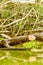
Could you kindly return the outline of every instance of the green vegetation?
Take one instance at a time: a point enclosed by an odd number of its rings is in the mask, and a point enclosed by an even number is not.
[[[20,4],[20,3],[17,4],[16,3],[12,3],[11,2],[5,5],[3,5],[2,9],[0,9],[0,24],[2,24],[2,22],[4,22],[5,21],[4,25],[7,25],[16,20],[18,20],[24,17],[29,13],[30,10],[33,8],[33,10],[30,12],[30,15],[26,17],[24,20],[21,21],[12,25],[12,26],[8,26],[8,27],[6,27],[7,30],[10,31],[10,36],[12,36],[12,37],[15,36],[17,32],[18,32],[18,34],[17,35],[25,35],[25,34],[28,34],[28,31],[27,30],[32,30],[33,27],[33,25],[29,25],[29,22],[31,24],[31,23],[35,23],[35,21],[37,20],[37,23],[36,24],[39,23],[39,26],[37,25],[34,26],[34,29],[36,29],[36,28],[40,27],[40,24],[42,25],[43,23],[42,20],[43,20],[43,4],[40,4],[38,3],[38,4]],[[3,27],[0,27],[2,31]],[[27,31],[27,32],[24,33],[24,31]],[[37,18],[39,19],[37,20]],[[18,30],[20,31],[18,32]],[[34,31],[32,32],[33,33]],[[35,13],[35,12],[37,12]],[[40,22],[40,23],[39,23]],[[42,27],[42,26],[41,26]],[[5,29],[5,28],[4,28]],[[30,33],[31,33],[31,32]]]
[[[30,48],[39,48],[41,46],[38,46],[42,43],[41,42],[35,41],[31,41],[29,42],[25,42],[23,45],[23,47]]]
[[[3,3],[1,4],[0,5],[0,31],[4,31],[3,30],[5,31],[6,30],[11,32],[7,33],[6,34],[12,37],[26,35],[33,33],[34,35],[34,32],[35,34],[34,29],[38,29],[43,28],[43,24],[42,26],[43,22],[43,4],[38,4],[40,3],[34,4],[28,4],[14,3],[11,2],[4,5],[4,2],[7,0],[0,0],[0,3]],[[43,65],[43,52],[31,52],[31,50],[24,50],[26,51],[22,50],[15,50],[17,51],[13,50],[0,50],[0,65],[18,65],[16,64],[21,65]],[[43,47],[43,42],[35,40],[33,41],[31,41],[25,42],[21,44],[20,44],[13,46],[17,48],[20,47],[25,48],[29,48],[33,49],[34,48],[38,50],[38,49],[43,51],[42,49]],[[24,19],[19,21],[19,22],[11,24],[13,25],[7,26],[8,25],[14,21],[14,23],[16,19],[17,20],[21,19],[26,16],[27,14],[28,16]],[[33,59],[35,56],[36,60],[31,59],[34,61],[32,61],[28,59],[32,56],[34,56]],[[4,38],[0,36],[0,40],[4,40]],[[41,57],[37,57],[40,55],[41,55]],[[32,11],[30,10],[33,9]],[[35,25],[33,24],[36,23]],[[1,7],[2,5],[2,9]],[[31,24],[32,22],[32,26]],[[36,32],[37,34],[37,31]],[[40,32],[41,34],[41,31]]]
[[[6,38],[0,37],[0,40],[4,40]]]
[[[5,50],[0,50],[0,64],[3,65],[18,65],[16,64],[21,65],[37,65],[35,64],[39,65],[43,65],[42,60],[43,62],[43,59],[37,58],[36,57],[36,61],[30,62],[29,63],[29,58],[33,56],[33,55],[36,56],[39,54],[37,53],[32,53],[32,52],[28,50],[29,51],[19,51],[21,50],[17,51],[10,51],[12,50],[8,51],[7,50],[3,51]],[[43,53],[38,53],[41,54]],[[7,57],[7,55],[8,55],[8,56]],[[1,60],[1,58],[2,58],[2,59]],[[40,59],[40,60],[39,61],[39,59]],[[41,62],[40,63],[40,61],[41,61]]]

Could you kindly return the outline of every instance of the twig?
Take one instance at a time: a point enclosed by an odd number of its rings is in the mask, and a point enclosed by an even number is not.
[[[20,30],[22,30],[25,25],[27,21],[27,18],[23,25],[21,29],[20,27],[16,35],[14,36],[17,36]]]
[[[0,5],[0,9],[4,8],[2,7],[9,3],[13,1],[8,1],[6,2],[2,2]]]
[[[16,20],[12,22],[7,25],[3,25],[2,27],[7,27],[13,25],[13,24],[23,20],[30,15],[30,12],[34,9],[32,8],[26,16],[20,19]],[[0,26],[1,28],[1,24]]]
[[[12,15],[1,24],[3,27],[4,24],[4,22],[5,24],[7,20],[16,15],[17,14],[14,14]]]
[[[0,31],[0,33],[9,33],[11,31]]]
[[[39,50],[39,49],[32,48],[34,49],[31,49],[31,52],[43,52],[43,49]]]
[[[37,16],[37,13],[35,9],[34,8],[35,15],[37,19],[36,20],[33,26],[32,30],[33,30],[35,26],[39,19],[39,16]]]
[[[40,26],[41,27],[42,26],[43,28],[43,24],[41,23],[36,23],[36,26]],[[32,23],[28,23],[28,27],[29,26],[33,25],[32,26],[34,25],[33,21]]]
[[[32,32],[43,32],[43,28],[39,29],[33,29]],[[29,33],[32,31],[30,30],[25,30],[21,33],[27,33],[25,32]]]
[[[9,39],[11,39],[11,37],[5,34],[0,34],[2,37]]]

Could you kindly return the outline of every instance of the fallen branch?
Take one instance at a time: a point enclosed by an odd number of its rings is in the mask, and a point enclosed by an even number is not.
[[[32,50],[29,48],[24,48],[18,47],[20,48],[0,48],[0,50]]]
[[[21,42],[25,42],[29,41],[29,35],[23,35],[25,36],[20,36],[10,39],[0,40],[0,45],[3,45],[7,47],[8,49],[10,47],[9,43],[10,44],[14,45]],[[37,40],[39,40],[43,41],[43,33],[34,33],[36,34],[31,34],[35,36]]]

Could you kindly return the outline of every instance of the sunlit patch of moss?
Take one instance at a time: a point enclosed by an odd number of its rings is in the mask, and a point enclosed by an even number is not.
[[[23,47],[30,48],[34,48],[32,47],[36,48],[39,48],[41,43],[43,42],[35,41],[28,41],[30,42],[25,42],[23,45]]]
[[[2,37],[0,37],[0,40],[4,40],[4,38]]]
[[[0,50],[0,57],[5,56],[6,55],[6,51]]]

